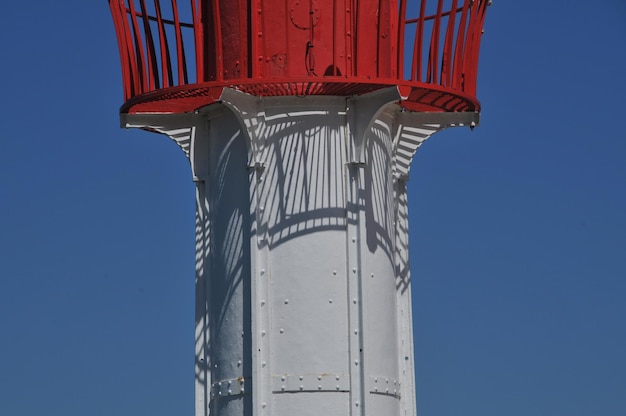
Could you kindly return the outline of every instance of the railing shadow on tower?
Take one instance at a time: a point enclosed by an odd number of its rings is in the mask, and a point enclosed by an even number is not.
[[[363,0],[354,4],[355,11],[346,6],[345,16],[335,13],[325,19],[343,28],[343,35],[333,34],[332,43],[322,45],[335,51],[326,53],[308,46],[286,53],[278,53],[269,38],[277,36],[262,31],[268,27],[265,15],[276,13],[291,13],[291,20],[298,26],[290,0],[272,1],[272,10],[242,10],[239,23],[235,29],[230,21],[228,28],[225,21],[232,2],[221,0],[162,1],[158,0],[109,0],[118,39],[126,104],[122,108],[122,112],[168,111],[187,112],[217,101],[224,87],[232,87],[255,95],[268,96],[301,95],[347,95],[361,94],[392,85],[400,86],[404,95],[403,104],[407,109],[417,111],[477,111],[480,107],[475,97],[478,57],[485,12],[490,0]],[[319,75],[304,63],[314,52],[325,70]],[[332,10],[341,2],[337,0],[317,0]],[[380,11],[376,17],[353,17],[372,15],[359,10],[366,8]],[[314,40],[331,30],[326,26],[322,32],[318,27]],[[222,44],[227,37],[229,44]]]
[[[250,292],[250,241],[260,241],[260,248],[267,246],[271,251],[292,240],[323,232],[345,232],[347,224],[346,213],[347,204],[344,181],[336,181],[336,177],[344,177],[348,164],[342,114],[333,114],[333,110],[297,112],[267,111],[264,135],[267,139],[264,159],[267,167],[262,174],[262,181],[255,187],[258,172],[249,168],[249,147],[242,129],[228,133],[228,157],[215,163],[216,169],[210,186],[212,191],[208,201],[211,206],[207,211],[212,218],[228,218],[218,229],[208,229],[210,236],[198,231],[196,268],[200,270],[206,267],[212,276],[210,282],[222,288],[211,296],[211,301],[216,308],[212,322],[201,323],[202,316],[197,317],[196,325],[205,325],[205,330],[197,331],[197,336],[203,336],[209,326],[211,338],[217,337],[216,329],[226,325],[223,321],[236,293],[241,289],[247,300]],[[366,135],[365,152],[365,182],[361,184],[358,208],[367,224],[364,249],[374,253],[380,250],[393,270],[396,225],[394,221],[395,196],[390,185],[392,180],[393,136],[392,120],[379,121]],[[233,193],[241,194],[241,205],[250,206],[249,200],[259,197],[263,212],[261,221],[257,222],[255,213],[228,205]],[[206,384],[205,371],[216,363],[196,361],[196,379]],[[232,264],[211,264],[221,257],[231,259]],[[211,341],[197,338],[197,343],[211,349]],[[247,182],[234,184],[232,178],[247,176]],[[389,284],[396,284],[398,278],[391,274]],[[197,229],[202,230],[202,218],[197,218]],[[213,255],[216,251],[230,252],[226,256]],[[245,375],[251,363],[242,363]],[[250,342],[247,334],[243,342]],[[207,349],[205,356],[212,356]],[[244,307],[250,302],[243,300]]]

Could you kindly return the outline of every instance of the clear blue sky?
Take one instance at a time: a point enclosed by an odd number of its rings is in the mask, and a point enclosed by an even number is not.
[[[482,124],[473,133],[466,129],[450,130],[432,138],[417,154],[409,186],[419,416],[625,416],[626,412],[626,128],[626,0],[496,0],[488,12],[480,64],[479,95],[483,105]],[[160,135],[119,129],[118,108],[123,103],[119,59],[107,1],[4,1],[0,32],[0,416],[193,415],[193,358],[194,194],[187,161],[176,145]]]

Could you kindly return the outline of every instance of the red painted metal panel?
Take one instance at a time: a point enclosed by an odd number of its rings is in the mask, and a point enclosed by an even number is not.
[[[398,31],[396,48],[397,52],[396,71],[396,76],[403,79],[404,71],[404,59],[405,37],[405,30],[406,26],[405,22],[406,18],[406,6],[407,0],[400,0],[399,8],[399,12],[397,25]]]
[[[404,107],[417,111],[473,111],[480,107],[475,97],[478,56],[487,0],[417,0],[411,6],[409,0],[190,0],[191,21],[183,22],[178,0],[169,0],[169,7],[161,7],[161,0],[154,0],[154,15],[150,15],[145,0],[109,0],[119,46],[124,86],[125,111],[138,111],[137,103],[141,102],[141,112],[150,107],[150,100],[159,111],[167,110],[165,103],[177,111],[196,105],[210,105],[220,87],[233,86],[260,95],[359,94],[367,83],[377,87],[396,85],[408,94]],[[408,79],[404,78],[405,62],[410,69]],[[181,95],[171,96],[171,91],[183,88]],[[187,71],[195,65],[195,76]],[[175,100],[183,100],[185,104],[174,104]],[[156,99],[162,95],[168,99]]]

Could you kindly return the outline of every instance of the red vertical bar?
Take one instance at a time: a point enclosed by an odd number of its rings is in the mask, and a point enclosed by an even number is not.
[[[222,37],[221,24],[220,9],[219,0],[212,0],[213,21],[214,27],[215,50],[216,56],[215,55],[216,69],[216,81],[222,81],[224,76],[223,61],[223,50]]]
[[[431,38],[428,66],[427,77],[426,82],[435,84],[439,83],[438,75],[439,61],[439,52],[440,30],[443,5],[443,0],[439,0],[438,3],[437,12],[434,20]]]
[[[442,86],[451,86],[451,81],[450,77],[452,72],[453,52],[453,40],[455,25],[455,20],[457,12],[457,8],[458,0],[453,0],[451,8],[448,17],[446,35],[444,41],[444,48],[442,57],[441,78],[440,82]]]
[[[406,25],[405,21],[406,17],[406,0],[400,0],[399,8],[398,23],[397,54],[396,70],[398,79],[404,79],[404,47],[405,29]]]
[[[130,22],[130,13],[123,3],[119,5],[121,8],[122,24],[124,25],[124,29],[126,44],[131,71],[132,89],[132,96],[139,95],[142,91],[141,70],[139,67],[138,55],[135,49],[136,45],[131,31]]]
[[[173,13],[174,19],[174,25],[176,41],[177,51],[177,63],[178,81],[178,85],[185,85],[187,80],[186,67],[185,57],[179,15],[176,0],[171,0],[172,4]]]
[[[138,83],[141,88],[140,93],[148,92],[148,82],[147,78],[145,57],[142,39],[137,19],[137,14],[134,5],[134,0],[130,0],[128,1],[132,25],[135,44],[135,50],[137,57],[137,62],[138,68],[137,74],[139,78]]]
[[[418,22],[416,29],[414,44],[414,54],[412,62],[411,80],[421,82],[423,78],[422,76],[423,58],[423,45],[425,41],[424,36],[424,28],[426,0],[421,0],[420,12]]]
[[[466,26],[468,15],[469,7],[472,1],[473,0],[465,0],[464,3],[458,30],[456,43],[452,80],[452,88],[463,90],[463,63],[465,46]]]
[[[120,11],[120,21],[124,29],[123,30],[125,39],[126,49],[128,52],[128,61],[130,65],[131,87],[133,96],[141,93],[141,86],[140,69],[138,68],[137,55],[135,48],[135,44],[133,36],[131,32],[130,23],[130,13],[123,1],[119,3]]]
[[[127,47],[125,28],[123,21],[125,18],[125,9],[121,0],[109,0],[109,4],[113,18],[118,42],[122,72],[124,92],[124,101],[128,100],[132,95],[132,75],[130,63],[130,54]]]
[[[194,36],[195,48],[196,74],[196,82],[198,83],[206,81],[204,73],[204,55],[203,46],[204,32],[202,16],[202,0],[191,0]]]
[[[157,24],[159,29],[159,41],[160,45],[161,67],[162,67],[161,72],[162,84],[164,88],[170,87],[174,84],[173,80],[171,64],[171,60],[164,23],[162,16],[160,4],[160,0],[154,0],[157,20]]]
[[[154,45],[154,42],[150,25],[148,13],[145,3],[145,0],[140,0],[141,14],[146,42],[146,48],[148,56],[148,62],[147,69],[149,89],[151,91],[159,88],[158,67]]]
[[[472,46],[475,29],[476,17],[478,9],[476,1],[474,1],[470,6],[468,27],[468,31],[465,42],[465,47],[463,59],[462,69],[464,80],[463,91],[468,93],[472,90],[471,67]]]
[[[487,1],[483,0],[479,0],[474,3],[473,8],[472,18],[470,21],[471,37],[468,36],[468,50],[466,58],[467,61],[466,70],[467,85],[465,89],[465,92],[474,96],[476,92],[477,70],[478,62],[478,55],[483,28],[486,9]]]

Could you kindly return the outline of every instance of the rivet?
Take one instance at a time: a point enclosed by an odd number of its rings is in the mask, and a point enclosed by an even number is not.
[[[228,386],[231,386],[232,384],[232,380],[229,380],[228,382]]]
[[[265,269],[261,269],[260,273],[262,274],[260,275],[264,275],[265,273]]]
[[[299,379],[301,382],[303,380],[303,376],[300,376]]]
[[[354,237],[352,237],[352,242],[356,242],[356,238]]]
[[[357,360],[355,360],[355,365],[358,365],[359,363],[359,361]]]
[[[230,389],[228,389],[228,393],[229,395],[232,394],[232,390]]]
[[[299,386],[300,390],[303,390],[304,386],[303,388],[303,385],[301,385]]]
[[[281,381],[285,381],[286,380],[285,376],[281,376]]]
[[[337,375],[336,378],[337,381],[340,380],[340,376]]]
[[[266,402],[262,403],[262,407],[265,408],[266,407],[266,403],[264,403]]]
[[[336,385],[336,390],[340,390],[340,386],[338,385]]]
[[[358,271],[356,270],[358,269],[354,268],[352,269],[353,273],[356,273]]]
[[[223,384],[220,382],[217,383],[219,387],[220,386]]]
[[[357,400],[355,403],[355,406],[359,407],[357,406],[359,406],[359,402]]]
[[[281,391],[285,391],[285,387],[283,384],[281,387]]]
[[[240,388],[240,392],[243,393],[245,392],[245,390],[243,386]]]
[[[355,297],[353,300],[354,305],[355,304],[357,303],[357,299]]]
[[[265,300],[261,300],[260,304],[262,305],[260,306],[264,306],[266,302]]]
[[[266,332],[267,331],[261,331],[261,335],[264,336],[265,336]]]
[[[374,276],[374,274],[372,272],[371,275],[372,279]]]
[[[239,367],[242,363],[241,360],[238,360],[237,364],[238,364]]]
[[[355,336],[356,335],[358,334],[358,330],[356,328],[354,331]]]
[[[317,378],[320,382],[322,378],[323,377],[319,376]]]
[[[331,299],[329,299],[329,303],[331,303],[332,305],[333,301],[332,299]]]
[[[262,363],[262,367],[265,367],[266,366],[266,362],[263,361]]]
[[[378,392],[378,387],[375,387],[374,391],[377,392]]]
[[[280,332],[281,334],[284,333],[284,329],[282,328],[280,328]]]
[[[337,275],[337,271],[335,270],[333,270],[333,275]]]
[[[222,392],[220,391],[218,391],[218,395],[221,396],[222,394]]]
[[[287,299],[285,299],[284,303],[287,304],[289,303],[289,300]]]
[[[320,385],[318,385],[318,390],[322,390],[322,386]]]
[[[374,380],[374,381],[376,384],[378,380],[377,379],[376,377]]]

